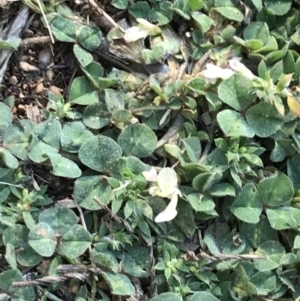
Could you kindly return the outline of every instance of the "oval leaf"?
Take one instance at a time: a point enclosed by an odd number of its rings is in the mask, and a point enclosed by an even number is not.
[[[122,150],[120,146],[112,139],[108,137],[102,136],[93,137],[86,142],[82,145],[79,151],[79,157],[82,163],[94,170],[101,172],[107,171],[109,169],[113,167],[116,162],[122,155]]]
[[[78,77],[73,80],[73,81],[71,85],[69,98],[71,103],[75,103],[81,105],[90,105],[98,102],[99,101],[98,94],[95,90],[93,86],[83,77]]]
[[[232,110],[224,110],[220,112],[219,112],[217,116],[217,120],[222,131],[228,136],[236,136],[253,137],[255,133],[254,132],[247,123],[241,114]]]
[[[63,235],[60,246],[63,253],[69,258],[74,259],[78,257],[83,254],[90,245],[92,239],[90,233],[86,230],[80,225],[74,225]]]
[[[153,152],[156,147],[157,142],[157,138],[154,132],[148,127],[144,125],[140,124],[130,125],[125,128],[119,136],[118,141],[123,150],[125,156],[134,156],[139,158],[148,156]]]
[[[47,224],[43,222],[39,223],[32,228],[29,233],[28,237],[30,246],[39,254],[45,257],[49,257],[52,256],[55,250],[57,242],[56,241],[56,237],[55,233],[51,227]]]
[[[282,126],[284,122],[283,117],[277,110],[274,106],[267,102],[262,102],[247,110],[246,117],[248,123],[253,130],[257,136],[264,138],[269,136],[275,133]]]

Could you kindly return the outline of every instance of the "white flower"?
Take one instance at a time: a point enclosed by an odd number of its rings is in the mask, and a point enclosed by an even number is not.
[[[158,175],[157,174],[155,168],[153,168],[147,172],[143,172],[143,175],[147,181],[153,181],[157,182],[157,185],[150,187],[149,194],[153,196],[158,196],[164,198],[168,198],[171,200],[167,207],[160,213],[159,213],[155,219],[157,223],[170,221],[176,217],[177,213],[176,209],[178,201],[178,196],[182,194],[178,188],[178,181],[176,172],[171,168],[162,168]]]
[[[155,221],[156,223],[167,222],[173,220],[177,215],[177,211],[176,209],[178,201],[178,195],[177,193],[173,193],[171,200],[166,208],[160,213],[156,216]]]
[[[235,57],[228,61],[229,66],[226,68],[222,68],[211,63],[208,63],[205,67],[207,68],[202,73],[203,76],[209,79],[212,84],[216,83],[217,79],[221,78],[221,79],[225,80],[229,78],[236,73],[239,73],[248,78],[252,80],[252,79],[257,78],[245,65],[240,62],[241,58]]]
[[[205,77],[209,79],[212,84],[215,84],[218,78],[225,80],[229,78],[235,73],[232,69],[228,68],[222,68],[215,65],[211,63],[209,63],[205,66],[206,68],[207,69],[203,71],[202,74]]]
[[[237,58],[233,58],[228,62],[230,67],[233,71],[234,71],[239,73],[248,78],[252,80],[253,79],[256,77],[246,66],[239,61],[241,59]]]

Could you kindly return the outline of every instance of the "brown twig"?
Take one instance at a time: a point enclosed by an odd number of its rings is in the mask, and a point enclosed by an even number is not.
[[[134,114],[143,113],[141,112],[148,111],[157,111],[166,110],[169,108],[166,106],[149,106],[147,107],[143,107],[132,109],[131,108],[131,113]]]
[[[23,39],[20,44],[20,47],[25,47],[33,45],[40,44],[50,43],[51,41],[51,37],[49,36],[38,36],[40,37],[35,37]]]
[[[122,223],[122,219],[117,216],[114,214],[113,213],[107,205],[102,202],[96,197],[93,197],[94,201],[106,211],[107,211],[112,218],[113,219],[118,223],[120,224]]]
[[[97,3],[93,0],[84,0],[88,3],[102,16],[105,17],[108,22],[119,30],[124,33],[125,31],[122,27],[117,24]]]
[[[134,232],[130,225],[126,221],[114,214],[113,213],[108,206],[103,203],[96,197],[93,197],[94,201],[106,211],[108,212],[108,213],[111,217],[114,220],[118,223],[120,224],[122,223],[129,232],[132,233]]]
[[[63,281],[74,278],[78,279],[82,281],[89,277],[91,272],[99,275],[103,272],[100,268],[94,267],[89,267],[89,268],[84,265],[61,265],[57,267],[57,272],[64,274],[60,276],[48,276],[33,280],[13,282],[13,286],[19,287],[23,286],[40,285],[44,285],[49,283],[53,283],[61,281]]]
[[[195,75],[201,71],[202,67],[206,60],[208,60],[211,53],[211,50],[210,50],[206,52],[197,62],[194,66],[192,70],[192,74]]]
[[[156,146],[156,149],[162,146],[168,142],[180,129],[182,125],[184,120],[180,114],[177,114],[176,118],[175,118],[173,123],[172,125],[162,138],[159,140]]]
[[[196,255],[193,251],[188,251],[185,255],[181,256],[184,261],[200,261],[201,259],[214,261],[223,260],[235,259],[239,260],[244,259],[250,260],[257,259],[267,259],[267,256],[262,255],[250,254],[240,254],[238,255],[228,254],[210,255],[204,252],[205,251],[200,251],[200,253]]]

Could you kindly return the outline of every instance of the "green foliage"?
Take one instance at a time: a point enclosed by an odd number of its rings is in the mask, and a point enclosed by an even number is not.
[[[71,54],[78,62],[78,70],[70,85],[69,96],[48,92],[48,104],[42,111],[42,121],[38,124],[28,119],[16,119],[13,96],[0,103],[0,242],[4,265],[0,269],[0,300],[10,295],[13,300],[60,300],[60,289],[68,285],[76,300],[148,299],[152,301],[218,301],[298,300],[300,296],[299,265],[300,235],[299,231],[300,209],[300,110],[299,1],[176,0],[144,1],[113,0],[99,6],[101,19],[94,19],[95,15],[86,16],[86,9],[72,11],[73,3],[65,1],[23,1],[30,9],[46,18],[53,37],[62,43],[71,43]],[[14,282],[24,281],[24,267],[38,271],[34,286],[14,286]],[[0,41],[0,48],[9,49],[17,47],[20,40]],[[109,57],[109,68],[101,63]]]

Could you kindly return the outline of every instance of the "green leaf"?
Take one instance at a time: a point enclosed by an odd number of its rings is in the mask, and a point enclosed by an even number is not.
[[[276,289],[276,277],[273,273],[269,272],[258,272],[250,279],[251,283],[253,283],[255,286],[259,295],[269,295],[267,294]]]
[[[199,161],[201,153],[201,145],[200,140],[196,137],[189,137],[182,140],[182,141],[185,147],[185,149],[191,161],[195,163]]]
[[[83,113],[83,121],[86,126],[93,129],[100,129],[104,127],[110,123],[111,119],[111,114],[107,109],[105,104],[99,102],[97,103],[96,103],[86,107]]]
[[[4,244],[8,244],[8,243],[12,244],[16,249],[22,248],[22,251],[17,253],[17,261],[22,265],[27,267],[31,267],[36,265],[39,264],[42,259],[42,256],[35,252],[29,244],[28,241],[28,237],[29,231],[25,226],[18,224],[14,226],[16,227],[8,227],[3,233],[3,240]]]
[[[43,222],[39,223],[33,227],[32,228],[29,233],[28,237],[30,246],[39,254],[45,257],[49,257],[52,256],[55,250],[57,242],[56,241],[56,237],[55,233],[51,227],[47,224]]]
[[[255,224],[259,222],[259,218],[262,211],[262,207],[261,200],[259,193],[254,184],[250,183],[244,186],[240,194],[234,202],[231,207],[231,211],[236,217],[245,222],[249,223],[253,223]]]
[[[6,166],[13,169],[17,169],[19,167],[19,163],[17,159],[7,150],[1,147],[0,148],[0,157]]]
[[[177,208],[178,214],[175,219],[173,223],[177,226],[180,231],[184,233],[185,236],[190,237],[191,237],[192,233],[194,233],[196,226],[195,227],[194,215],[191,207],[189,203],[187,202],[183,202],[179,201]]]
[[[124,109],[124,99],[122,94],[112,89],[105,89],[105,101],[107,109],[109,112],[113,113],[114,111]]]
[[[15,123],[9,126],[5,131],[3,138],[3,146],[7,149],[14,155],[20,159],[25,160],[28,158],[28,151],[30,139],[30,136],[35,126],[35,124],[31,120],[23,119],[19,123]],[[0,115],[2,114],[1,107],[1,102],[0,105]],[[1,117],[0,117],[0,120],[4,120]],[[1,131],[1,124],[0,129]]]
[[[183,301],[183,299],[178,294],[170,292],[165,292],[167,293],[162,293],[157,296],[154,297],[149,300],[151,301]],[[217,301],[215,300],[210,300],[213,301]],[[195,299],[194,301],[196,301]]]
[[[78,257],[83,254],[90,245],[92,240],[92,238],[89,232],[82,227],[84,226],[78,225],[74,225],[62,236],[60,244],[60,247],[62,251],[68,258],[73,259],[77,258]]]
[[[197,25],[199,26],[203,33],[206,33],[210,28],[213,23],[213,20],[209,17],[206,15],[199,12],[193,12],[192,14],[192,18],[195,20]]]
[[[81,171],[77,165],[76,163],[69,159],[63,157],[59,154],[49,154],[49,157],[53,168],[51,172],[53,174],[60,177],[73,178],[77,178],[81,176]]]
[[[234,196],[236,195],[234,187],[231,184],[227,183],[218,183],[214,185],[208,190],[208,193],[212,196],[218,197],[229,196]]]
[[[7,270],[1,273],[0,276],[0,289],[5,291],[10,292],[10,297],[12,297],[7,300],[18,301],[36,300],[36,295],[34,290],[32,286],[24,287],[19,287],[13,286],[13,282],[25,281],[24,280],[22,274],[19,270],[15,269],[13,270]],[[5,298],[4,301],[6,301]]]
[[[108,137],[102,136],[94,137],[91,138],[82,145],[79,150],[79,158],[82,163],[94,170],[101,172],[107,171],[113,167],[122,154],[122,149],[115,141]]]
[[[279,172],[274,174],[274,175],[264,179],[259,183],[258,188],[263,204],[268,207],[274,207],[281,206],[290,205],[293,197],[294,193],[293,185],[289,178],[284,174]]]
[[[79,42],[82,46],[88,50],[92,51],[97,49],[100,46],[102,38],[102,33],[98,27],[97,26],[89,25],[84,25],[86,26],[82,26],[78,37]]]
[[[75,42],[76,40],[76,27],[75,22],[69,19],[64,18],[60,16],[58,16],[51,22],[50,27],[51,30],[54,35],[59,41],[66,42]]]
[[[276,231],[272,228],[269,222],[267,217],[265,215],[261,215],[259,223],[256,224],[242,223],[240,230],[241,235],[247,242],[252,248],[257,249],[259,245],[269,240],[278,240],[278,236]]]
[[[229,105],[231,107],[238,111],[242,111],[251,105],[256,97],[256,95],[249,93],[250,89],[252,85],[252,81],[245,77],[239,74],[235,74],[228,79],[224,81],[219,85],[218,90],[218,94],[222,101]]]
[[[263,46],[263,42],[261,40],[255,39],[250,39],[252,40],[248,40],[244,42],[245,47],[252,51],[258,50],[262,48]]]
[[[61,145],[63,150],[68,152],[71,153],[77,153],[82,144],[88,140],[89,138],[93,137],[93,133],[86,129],[86,128],[83,123],[79,122],[73,122],[75,121],[71,122],[65,123],[63,129],[61,137]]]
[[[149,14],[150,8],[149,4],[145,1],[137,1],[139,2],[132,3],[129,8],[128,10],[131,15],[136,18],[140,18],[147,19]]]
[[[46,161],[49,157],[49,155],[58,153],[58,149],[55,148],[50,146],[37,138],[35,135],[33,135],[31,143],[29,147],[28,157],[34,162],[39,163]]]
[[[246,267],[244,267],[240,263],[236,269],[236,276],[234,280],[235,280],[233,284],[233,288],[232,288],[235,293],[240,300],[248,296],[255,295],[257,295],[257,291],[254,285],[249,281],[249,277],[246,272],[247,271]]]
[[[71,85],[69,98],[71,103],[73,103],[81,105],[90,105],[98,102],[99,100],[98,94],[95,90],[93,86],[83,77],[78,77],[73,80],[73,81]]]
[[[54,119],[49,119],[37,125],[33,131],[33,134],[37,136],[40,140],[49,145],[57,149],[60,147],[60,139],[62,131],[62,127],[59,121]]]
[[[75,44],[73,47],[73,50],[76,57],[82,67],[86,67],[87,66],[92,62],[93,62],[93,57],[89,52],[85,50],[81,47],[79,45]]]
[[[113,253],[109,251],[104,247],[102,243],[99,243],[95,245],[93,250],[92,253],[92,261],[99,266],[101,267],[99,268],[106,268],[116,273],[118,272],[118,269],[119,265],[117,260]]]
[[[299,190],[300,186],[300,155],[299,153],[295,153],[287,162],[287,174],[290,179],[296,188],[296,186]]]
[[[189,4],[188,6],[188,1],[182,0],[176,0],[173,5],[173,10],[183,17],[184,18],[188,20],[190,19],[190,14],[189,16],[190,11]]]
[[[7,261],[9,265],[12,269],[16,269],[17,268],[17,264],[15,250],[14,246],[12,244],[8,243],[6,246],[5,254],[5,258]]]
[[[94,61],[92,62],[84,68],[82,69],[85,75],[92,85],[97,88],[101,88],[99,85],[99,79],[104,76],[103,75],[104,71],[102,65],[99,63]]]
[[[213,200],[208,196],[204,195],[204,196],[198,193],[192,193],[194,194],[189,194],[187,198],[193,209],[197,212],[210,211],[214,209],[215,208],[215,204]]]
[[[48,224],[54,231],[56,235],[62,236],[65,233],[74,225],[78,223],[78,219],[76,215],[71,209],[65,208],[59,208],[51,207],[51,208],[44,210],[39,216],[39,222]]]
[[[290,9],[292,5],[292,0],[277,1],[269,0],[265,0],[264,3],[265,7],[272,13],[275,15],[281,16],[287,13]]]
[[[267,44],[268,40],[269,42],[270,36],[269,29],[267,23],[263,22],[253,22],[245,28],[243,35],[245,40],[250,40],[254,39],[259,40],[263,42],[263,44]]]
[[[253,5],[255,6],[258,11],[261,11],[262,7],[262,0],[252,0]]]
[[[191,11],[193,11],[200,10],[203,6],[203,0],[188,0],[188,4]]]
[[[98,198],[103,204],[108,205],[112,197],[112,193],[111,188],[105,180],[105,178],[101,176],[86,176],[80,178],[75,181],[74,194],[77,203],[82,207],[89,210],[98,210],[102,208],[94,199],[94,197]]]
[[[201,95],[205,93],[205,87],[206,83],[203,79],[199,78],[196,78],[192,80],[186,85],[186,87],[194,92],[195,92]]]
[[[122,149],[123,149],[124,155],[129,156],[134,156],[138,158],[149,156],[155,150],[157,142],[157,138],[154,132],[148,127],[144,125],[140,124],[130,125],[125,128],[121,133],[118,138],[118,142]]]
[[[300,218],[300,210],[292,207],[281,207],[277,209],[268,209],[266,210],[267,216],[271,225],[273,229],[280,230],[291,229],[295,229],[295,231],[298,227],[298,222]]]
[[[208,292],[203,291],[201,292],[197,292],[193,294],[189,301],[219,301],[219,299],[217,298],[212,294]]]
[[[282,126],[284,122],[283,120],[283,116],[279,114],[276,108],[267,102],[261,102],[247,110],[246,114],[246,118],[249,125],[256,135],[263,138],[268,137],[275,133]]]
[[[241,114],[232,110],[227,109],[222,111],[218,113],[217,118],[220,127],[226,136],[236,136],[253,137],[255,133],[252,129],[247,123]]]
[[[125,256],[123,260],[123,268],[125,273],[135,277],[142,278],[148,277],[150,275],[150,271],[151,265],[149,259],[149,252],[146,248],[137,246],[130,249],[129,249]]]
[[[128,0],[113,0],[111,4],[115,7],[119,9],[126,9],[128,5]]]
[[[128,295],[126,296],[134,295],[135,293],[135,289],[130,280],[127,276],[119,273],[117,274],[105,272],[105,274],[103,271],[102,275],[103,277],[109,285],[111,290],[112,295],[118,295],[123,296]]]
[[[6,40],[4,40],[0,39],[0,50],[8,50],[12,49],[16,50],[20,44],[21,40],[20,38],[12,37],[11,37]]]
[[[269,271],[278,268],[280,265],[280,261],[282,257],[285,253],[285,250],[283,246],[279,242],[275,241],[268,241],[259,246],[255,253],[255,254],[259,255],[263,255],[267,256],[267,259],[254,259],[254,263],[255,267],[258,271]]]
[[[235,7],[215,7],[217,8],[212,9],[216,11],[226,18],[230,20],[237,21],[237,22],[241,22],[244,20],[244,16],[241,12],[240,10]]]
[[[0,132],[4,129],[8,127],[12,122],[13,117],[12,114],[11,110],[8,106],[1,102],[0,105]]]

